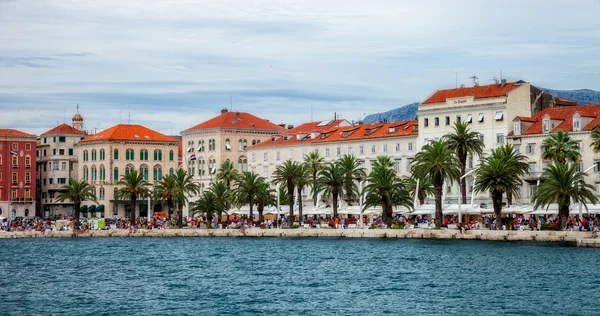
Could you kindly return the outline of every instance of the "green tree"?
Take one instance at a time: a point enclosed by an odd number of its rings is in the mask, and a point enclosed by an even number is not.
[[[579,148],[578,142],[569,137],[568,132],[563,131],[559,131],[551,134],[546,138],[545,138],[541,145],[542,151],[541,158],[545,160],[550,160],[555,163],[564,165],[568,162],[576,163],[581,159],[581,151]]]
[[[210,219],[212,219],[213,215],[221,213],[224,211],[225,205],[220,202],[219,200],[211,190],[205,190],[197,201],[191,204],[190,215],[194,216],[197,215],[206,215],[208,222],[208,227],[210,227]]]
[[[340,193],[342,192],[345,178],[344,175],[344,171],[339,163],[329,163],[319,172],[319,176],[317,179],[317,192],[324,192],[323,196],[327,196],[331,195],[333,202],[333,216],[335,219],[338,215],[338,198]]]
[[[493,149],[490,155],[482,158],[476,172],[476,181],[474,187],[474,193],[487,191],[491,194],[496,221],[496,228],[501,229],[502,224],[501,220],[502,202],[502,197],[505,192],[513,195],[518,193],[518,188],[522,183],[521,179],[527,170],[526,157],[515,152],[513,145],[504,145],[498,148]]]
[[[176,186],[176,176],[169,174],[163,177],[154,187],[154,194],[155,198],[159,199],[167,203],[168,212],[169,218],[173,211],[174,201],[178,201],[178,192]]]
[[[373,206],[381,206],[382,210],[383,220],[389,228],[392,224],[393,212],[393,206],[404,206],[412,210],[413,207],[411,197],[404,182],[397,177],[394,169],[387,164],[375,164],[367,179],[367,184],[365,188],[365,198],[364,209]]]
[[[261,180],[257,187],[255,198],[255,202],[257,206],[257,211],[259,215],[259,222],[263,222],[264,207],[270,205],[276,204],[274,193],[275,192],[262,177]]]
[[[553,203],[558,203],[559,218],[562,229],[566,227],[571,201],[574,203],[582,203],[587,208],[587,203],[596,204],[598,200],[595,194],[593,186],[585,182],[585,177],[587,173],[579,172],[577,164],[557,164],[549,165],[543,172],[541,176],[541,182],[534,193],[533,200],[535,207],[546,207]]]
[[[335,162],[342,168],[344,174],[344,178],[343,191],[346,202],[350,205],[354,201],[358,199],[359,192],[358,183],[366,178],[366,174],[363,167],[361,167],[360,162],[354,155],[344,155]]]
[[[231,184],[235,183],[239,177],[239,173],[235,166],[231,161],[227,159],[222,163],[221,164],[217,172],[216,176],[217,180],[221,180],[225,182],[226,186],[231,189]]]
[[[301,175],[300,164],[290,159],[285,161],[282,165],[278,166],[273,174],[273,183],[282,185],[286,187],[288,195],[289,214],[290,220],[290,226],[293,226],[294,218],[293,205],[294,207],[294,189],[296,185],[296,182]]]
[[[226,184],[226,183],[222,181],[218,181],[210,184],[208,189],[214,196],[214,202],[216,205],[214,214],[209,214],[211,215],[210,219],[212,219],[212,215],[216,215],[221,222],[222,215],[229,209],[230,202],[233,198],[233,193]]]
[[[600,124],[598,124],[592,129],[591,133],[591,137],[592,141],[590,145],[595,153],[596,153],[600,152]]]
[[[413,198],[417,193],[417,198],[419,201],[419,205],[423,205],[425,200],[428,196],[432,196],[434,193],[434,188],[430,178],[427,176],[422,179],[417,180],[409,177],[403,178],[405,185]],[[418,183],[418,188],[417,186]]]
[[[304,163],[300,163],[298,167],[298,176],[296,179],[295,183],[297,191],[297,195],[299,204],[298,207],[298,211],[299,221],[302,226],[303,222],[303,212],[302,193],[305,187],[310,184],[310,172],[308,168]]]
[[[182,222],[183,208],[188,202],[188,196],[193,196],[199,194],[200,190],[199,185],[194,182],[192,176],[188,174],[186,170],[182,169],[178,169],[174,174],[175,178],[175,187],[177,194],[177,200],[178,212],[177,223],[178,227],[182,227]]]
[[[480,137],[481,134],[470,130],[466,122],[456,122],[454,126],[453,125],[454,132],[445,135],[444,137],[448,146],[457,156],[459,163],[461,176],[465,174],[466,168],[466,162],[469,155],[473,156],[476,154],[480,156],[483,154],[484,144]],[[462,203],[466,204],[467,195],[466,188],[466,180],[464,177],[460,182]]]
[[[311,189],[313,197],[314,206],[318,205],[317,204],[317,192],[315,188],[317,180],[317,176],[320,170],[322,170],[324,165],[324,158],[320,156],[319,151],[314,151],[305,156],[304,163],[308,170],[311,175],[312,180],[311,184]]]
[[[435,205],[435,227],[440,229],[443,217],[442,208],[442,188],[446,179],[452,183],[460,178],[460,163],[446,142],[443,138],[436,141],[434,140],[422,147],[422,150],[415,155],[412,167],[412,173],[414,177],[421,179],[428,177],[432,180],[434,189]]]
[[[81,203],[85,201],[90,200],[97,204],[98,204],[97,199],[95,193],[95,188],[88,183],[85,179],[78,180],[74,179],[70,179],[68,184],[63,186],[62,190],[68,191],[63,193],[62,193],[55,198],[57,202],[73,201],[74,207],[74,223],[73,227],[74,231],[79,231],[79,225],[80,211]]]
[[[126,172],[116,184],[118,188],[115,193],[115,199],[120,200],[128,200],[131,202],[130,225],[133,230],[135,227],[135,219],[137,200],[142,199],[150,194],[150,185],[144,178],[143,174],[138,172],[137,170],[131,170],[133,171]]]
[[[251,221],[254,221],[253,214],[253,207],[255,203],[256,196],[260,188],[261,183],[266,180],[255,173],[246,171],[241,173],[241,174],[237,181],[236,187],[233,192],[233,194],[238,204],[242,205],[247,203],[249,206],[249,216]]]

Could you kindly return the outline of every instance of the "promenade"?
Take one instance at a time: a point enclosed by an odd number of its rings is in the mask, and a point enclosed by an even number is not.
[[[8,232],[0,232],[0,239],[21,238],[78,238],[101,237],[246,237],[313,238],[317,237],[334,238],[384,238],[409,239],[470,240],[558,242],[565,242],[582,247],[595,247],[600,248],[600,239],[591,239],[591,232],[567,231],[509,231],[487,230],[470,230],[462,233],[457,230],[408,229],[404,230],[396,229],[268,229],[251,228],[243,232],[239,229],[171,229],[137,230],[134,234],[124,230],[105,230],[87,231],[79,233],[74,233],[70,231],[52,231],[40,232],[30,231]]]

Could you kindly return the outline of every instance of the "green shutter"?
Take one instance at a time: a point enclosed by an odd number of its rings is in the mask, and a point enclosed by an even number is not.
[[[174,154],[172,150],[171,150],[169,154],[169,157],[170,161],[173,161],[174,159],[173,155],[174,157]]]
[[[118,160],[118,151],[116,148],[114,151],[114,160]]]
[[[117,181],[118,179],[118,168],[115,167],[114,170],[114,180]]]

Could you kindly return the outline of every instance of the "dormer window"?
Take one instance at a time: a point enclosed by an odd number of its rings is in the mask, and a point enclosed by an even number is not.
[[[575,117],[574,119],[573,117],[573,131],[580,131],[581,129],[581,119],[579,117]]]
[[[389,133],[395,133],[396,129],[395,127],[390,127],[389,129]]]
[[[542,122],[542,132],[545,133],[549,132],[550,128],[550,121],[546,119],[545,118]]]
[[[518,122],[514,122],[514,135],[520,135],[521,133],[521,125],[520,121]]]

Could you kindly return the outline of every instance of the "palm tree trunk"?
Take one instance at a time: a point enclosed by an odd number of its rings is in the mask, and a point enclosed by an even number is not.
[[[423,205],[424,203],[425,197],[422,191],[423,190],[419,190],[418,197],[420,205]]]
[[[76,201],[78,200],[74,201],[74,214],[73,231],[75,232],[79,230],[79,223],[80,213],[81,201]]]
[[[390,228],[392,223],[392,212],[393,212],[392,208],[388,206],[389,204],[388,198],[385,194],[381,194],[381,202],[382,210],[383,220],[387,226],[387,228]]]
[[[250,222],[252,225],[253,221],[253,197],[251,196],[249,196],[249,216]]]
[[[179,203],[178,206],[177,226],[179,228],[183,227],[182,226],[182,217],[183,203]]]
[[[288,193],[289,214],[289,223],[290,227],[292,227],[294,222],[293,203],[294,195],[294,185],[292,181],[288,181],[287,185]]]
[[[435,207],[435,228],[440,230],[441,226],[443,217],[442,208],[442,191],[443,181],[442,183],[436,184],[434,185]]]
[[[168,217],[169,219],[172,213],[173,205],[173,203],[172,198],[168,198],[167,200],[168,212]]]
[[[130,213],[130,228],[131,230],[135,230],[135,221],[136,203],[136,198],[137,197],[133,196],[131,198],[132,205],[132,209]]]
[[[338,217],[338,191],[339,190],[336,189],[332,190],[333,202],[333,215],[334,219]]]
[[[312,183],[313,201],[314,205],[312,206],[316,206],[317,204],[317,192],[315,188],[317,179],[317,173],[318,172],[314,171],[312,177],[313,179]]]
[[[493,192],[492,190],[492,197],[493,203],[494,213],[496,217],[496,229],[501,231],[502,227],[501,215],[502,205],[502,200],[503,192],[498,190],[494,190]]]
[[[562,231],[563,230],[565,229],[567,224],[569,213],[569,204],[568,204],[560,207],[559,212],[559,218]]]
[[[259,222],[262,223],[263,221],[263,214],[264,208],[264,204],[262,201],[258,204],[257,209],[259,216]]]
[[[466,178],[464,178],[460,180],[461,190],[461,194],[462,204],[466,204],[467,203],[466,182]],[[467,157],[466,153],[460,153],[458,154],[460,162],[461,177],[465,174]]]
[[[298,193],[299,206],[298,208],[299,220],[301,226],[303,223],[303,207],[301,198],[302,194],[302,190],[303,188],[299,186],[297,189],[298,189],[297,195]]]

